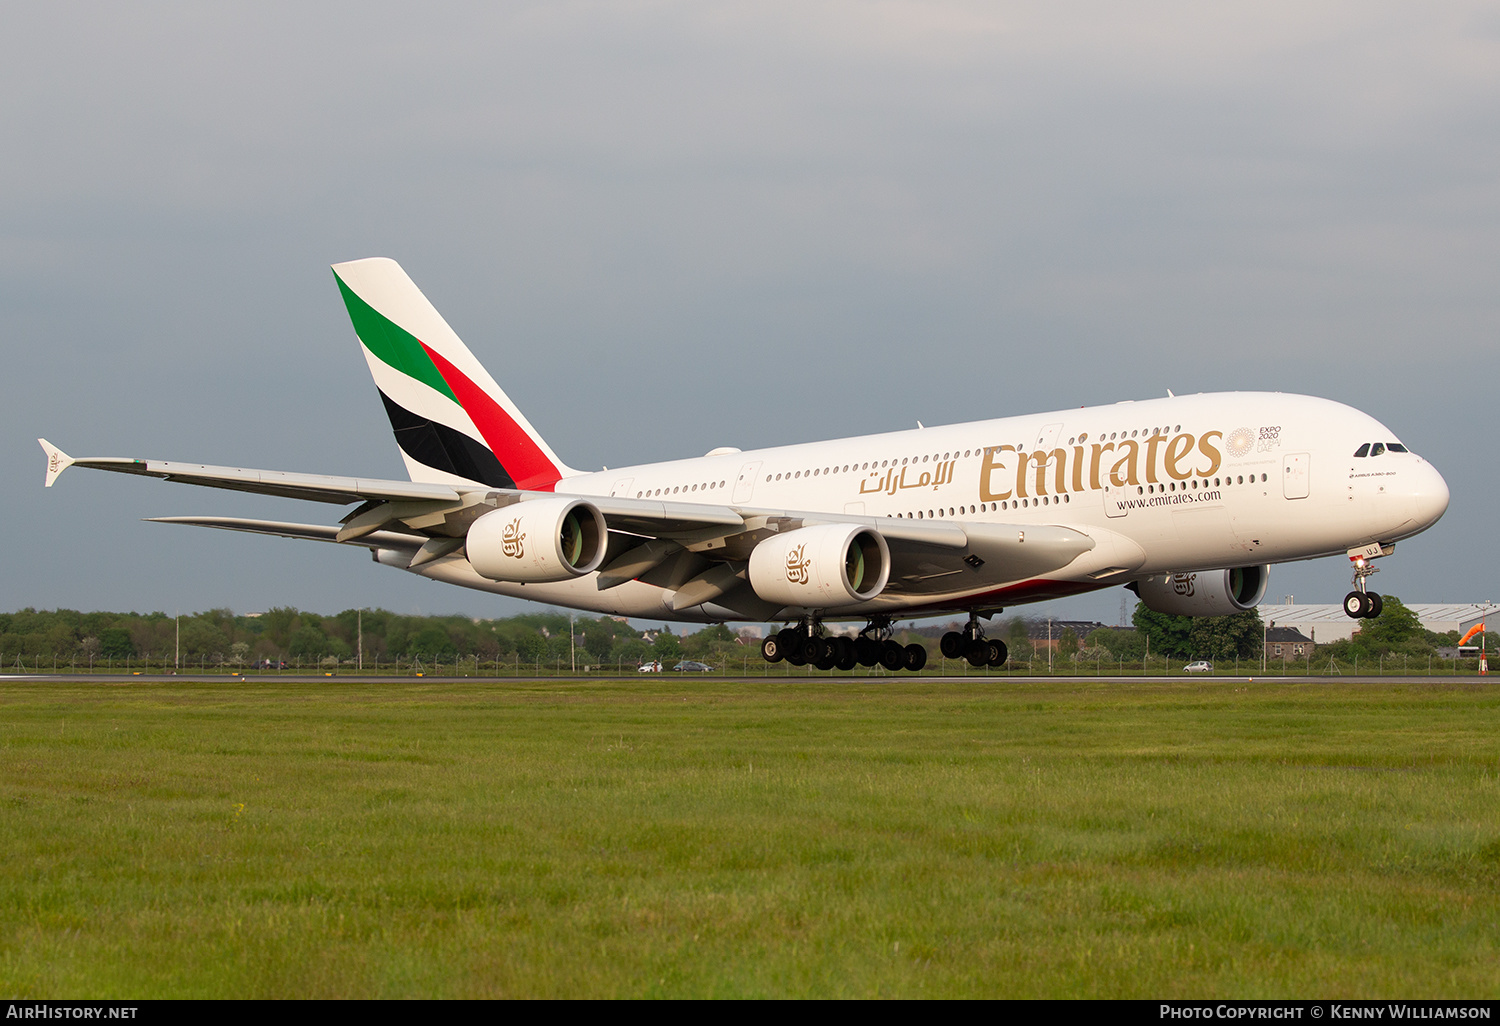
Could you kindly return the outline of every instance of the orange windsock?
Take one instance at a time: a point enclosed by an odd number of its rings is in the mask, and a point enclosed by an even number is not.
[[[1472,638],[1486,630],[1485,624],[1482,622],[1473,627],[1462,637],[1458,643],[1461,646],[1466,645]]]

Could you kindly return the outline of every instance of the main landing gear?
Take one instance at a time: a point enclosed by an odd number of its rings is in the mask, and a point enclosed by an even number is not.
[[[968,622],[961,632],[954,631],[944,634],[940,642],[941,651],[946,658],[955,659],[964,658],[975,668],[987,666],[1000,668],[1008,659],[1008,649],[1003,641],[986,639],[976,616],[971,614]]]
[[[806,615],[796,626],[787,628],[765,638],[762,643],[762,654],[767,662],[775,663],[784,660],[794,666],[811,665],[823,670],[839,669],[852,670],[858,665],[873,667],[878,663],[890,671],[919,671],[926,665],[927,649],[917,644],[902,646],[891,638],[890,620],[883,618],[874,620],[855,638],[841,636],[827,637],[823,635],[820,621]]]
[[[1352,582],[1355,588],[1345,596],[1343,607],[1345,614],[1352,618],[1374,618],[1379,616],[1384,606],[1380,595],[1367,590],[1367,579],[1380,569],[1370,565],[1370,560],[1373,556],[1365,552],[1349,554],[1354,567]]]

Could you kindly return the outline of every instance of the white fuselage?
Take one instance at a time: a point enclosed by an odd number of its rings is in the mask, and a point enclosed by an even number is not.
[[[1369,415],[1333,401],[1279,393],[1216,393],[1134,402],[748,451],[719,451],[714,455],[567,477],[556,485],[557,494],[640,498],[756,509],[903,519],[1071,526],[1095,539],[1095,547],[1061,570],[1038,578],[924,596],[916,603],[884,596],[836,615],[922,614],[1033,601],[1110,586],[1153,574],[1257,565],[1341,554],[1361,544],[1393,542],[1426,529],[1441,516],[1449,501],[1446,482],[1422,457],[1400,450],[1397,436]],[[711,607],[673,612],[666,590],[636,581],[600,592],[593,574],[561,584],[514,585],[482,579],[462,560],[422,567],[418,572],[457,584],[559,605],[654,619],[722,620]],[[1378,456],[1354,456],[1365,443],[1399,446]]]

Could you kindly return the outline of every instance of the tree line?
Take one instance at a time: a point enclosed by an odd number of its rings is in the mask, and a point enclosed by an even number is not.
[[[349,609],[330,616],[291,607],[276,607],[259,614],[237,614],[226,608],[181,615],[26,609],[0,615],[0,663],[9,668],[19,659],[27,665],[121,666],[131,662],[139,664],[232,667],[260,664],[341,665],[356,661],[361,652],[366,665],[421,662],[454,663],[477,659],[483,663],[545,664],[635,665],[649,658],[675,660],[700,654],[713,644],[737,644],[736,636],[721,626],[684,636],[663,628],[642,631],[609,617],[573,617],[564,612],[546,611],[495,619],[477,619],[459,615],[435,616],[403,615],[382,609]]]
[[[740,665],[749,655],[758,658],[756,631],[739,634],[722,624],[685,632],[681,626],[638,629],[614,617],[572,616],[551,609],[495,619],[398,614],[384,609],[350,609],[328,616],[287,606],[247,615],[220,608],[183,615],[24,609],[0,615],[0,666],[116,667],[133,664],[233,667],[285,663],[304,667],[349,665],[362,650],[364,665],[458,664],[475,660],[477,666],[630,668],[655,659],[669,667],[681,658],[697,659],[715,665]],[[1220,618],[1190,618],[1157,613],[1137,603],[1132,630],[1101,628],[1081,640],[1070,630],[1062,631],[1054,657],[1065,662],[1140,662],[1145,658],[1259,660],[1264,626],[1257,610]],[[1319,656],[1350,664],[1390,656],[1431,657],[1439,646],[1456,644],[1458,634],[1428,632],[1398,597],[1386,595],[1381,616],[1364,622],[1355,638],[1317,646]],[[1032,620],[1018,615],[988,626],[989,635],[1006,639],[1013,664],[1045,656],[1044,648],[1031,644]],[[897,632],[900,641],[931,641],[949,627],[918,628],[913,624]],[[1490,651],[1500,651],[1493,631],[1487,641]]]

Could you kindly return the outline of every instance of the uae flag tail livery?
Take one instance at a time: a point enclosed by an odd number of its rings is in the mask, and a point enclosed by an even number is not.
[[[566,467],[395,260],[372,258],[333,265],[334,274],[412,481],[549,491],[563,478],[578,473]]]

